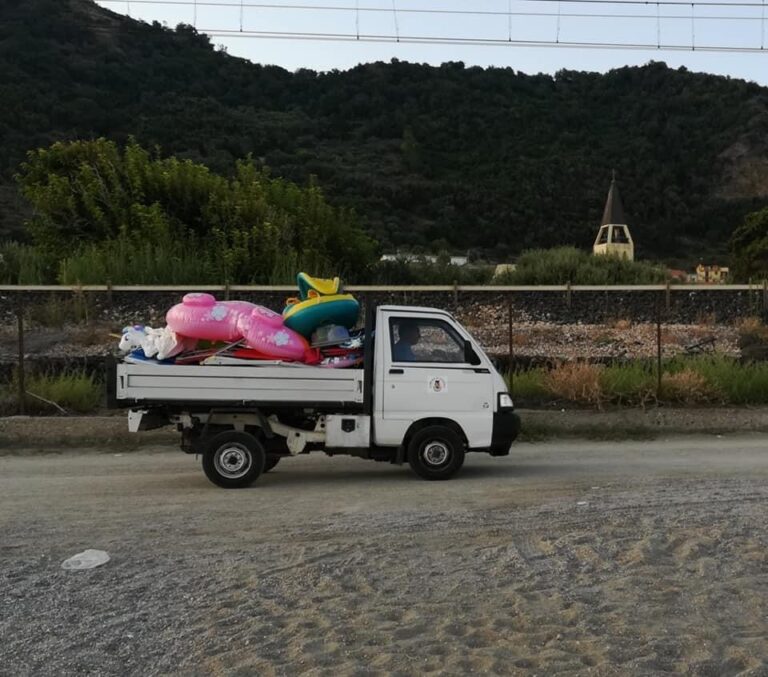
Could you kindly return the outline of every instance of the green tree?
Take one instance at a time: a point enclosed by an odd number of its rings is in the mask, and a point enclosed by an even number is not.
[[[735,230],[730,241],[732,274],[735,280],[744,282],[750,279],[768,279],[768,207],[759,211],[749,214],[745,219],[744,223]]]
[[[524,285],[553,285],[570,283],[580,285],[649,284],[664,282],[668,279],[665,269],[648,263],[631,261],[612,256],[596,256],[573,247],[559,247],[547,250],[531,250],[524,253],[518,261],[516,269],[497,282]]]
[[[373,261],[375,245],[359,228],[352,212],[330,206],[318,186],[312,184],[304,188],[285,180],[271,177],[268,170],[256,166],[251,159],[238,161],[232,178],[224,177],[193,161],[154,155],[132,141],[122,151],[113,141],[102,140],[61,143],[30,153],[17,176],[18,184],[35,211],[26,225],[40,251],[58,261],[60,279],[65,282],[131,282],[139,278],[144,282],[201,282],[266,283],[294,276],[297,268],[354,277],[363,274]],[[131,258],[141,262],[142,270],[131,264]]]

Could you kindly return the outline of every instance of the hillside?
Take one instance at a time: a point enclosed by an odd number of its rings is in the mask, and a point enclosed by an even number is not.
[[[562,71],[555,76],[527,75],[508,69],[468,68],[457,62],[437,67],[401,62],[366,64],[345,72],[287,71],[230,57],[186,26],[174,31],[138,22],[102,9],[89,0],[5,0],[0,7],[0,238],[18,235],[23,208],[11,186],[13,174],[27,151],[63,139],[105,137],[124,143],[131,135],[144,145],[203,162],[220,171],[232,170],[235,159],[251,153],[278,174],[302,183],[313,173],[333,203],[355,207],[362,221],[384,248],[417,246],[482,249],[501,258],[530,247],[563,244],[589,245],[597,229],[612,168],[618,170],[626,209],[641,256],[696,256],[719,250],[746,213],[768,203],[768,89],[742,81],[669,69],[662,62],[600,74]]]

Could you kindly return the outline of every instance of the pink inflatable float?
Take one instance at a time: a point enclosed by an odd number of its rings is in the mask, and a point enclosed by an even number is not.
[[[166,315],[167,326],[179,335],[213,341],[234,342],[245,338],[246,345],[271,358],[300,361],[309,361],[313,354],[306,339],[296,332],[284,326],[282,316],[267,308],[243,301],[217,301],[212,295],[204,293],[192,293],[184,296],[182,303],[171,308]]]
[[[247,302],[239,301],[233,301],[217,302],[212,295],[205,293],[190,293],[183,296],[183,302],[172,307],[166,315],[166,321],[169,328],[178,334],[205,340],[216,341],[233,342],[242,338],[238,323],[242,314],[250,312],[256,305]]]
[[[282,316],[266,308],[258,306],[252,310],[249,316],[244,315],[241,321],[244,337],[248,346],[263,353],[277,358],[301,361],[308,361],[309,345],[304,337],[283,325]]]

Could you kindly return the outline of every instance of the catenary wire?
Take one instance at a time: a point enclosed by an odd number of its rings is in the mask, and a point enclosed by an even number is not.
[[[521,47],[547,47],[638,50],[692,51],[691,44],[663,44],[659,47],[654,43],[623,43],[562,41],[558,43],[554,41],[538,40],[513,40],[489,38],[447,38],[443,37],[373,34],[360,34],[359,38],[353,33],[320,33],[264,31],[230,31],[221,29],[205,30],[200,31],[212,37],[234,37],[331,41],[394,42],[417,44],[500,46],[509,45]],[[760,47],[738,46],[697,45],[694,51],[726,53],[766,53]]]
[[[657,8],[657,14],[631,14],[574,12],[514,11],[499,12],[474,10],[424,10],[408,8],[396,8],[395,13],[456,14],[487,16],[496,16],[501,15],[509,17],[508,33],[511,33],[511,17],[546,17],[651,20],[658,22],[662,20],[676,20],[691,21],[691,14],[658,14],[658,9],[664,5],[689,7],[702,5],[702,3],[644,2],[639,4]],[[359,19],[359,12],[393,13],[393,8],[379,8],[352,6],[347,7],[335,6],[281,5],[261,3],[200,1],[195,4],[201,7],[235,7],[240,8],[332,11],[341,11],[354,12]],[[728,20],[748,22],[759,22],[765,25],[765,0],[761,3],[750,5],[762,9],[763,15],[746,16],[732,15],[704,15],[696,16],[696,21]],[[130,0],[134,3],[157,5],[192,5],[194,0]],[[631,4],[624,0],[602,3],[616,5]],[[102,3],[123,3],[127,0],[98,0]],[[711,3],[720,6],[736,6],[731,3]],[[570,0],[559,0],[559,3],[577,4]],[[592,2],[597,0],[578,0],[578,2]],[[536,2],[546,2],[549,0],[536,0]],[[528,0],[514,0],[519,2]]]
[[[682,0],[599,0],[515,0],[515,2],[541,4],[548,3],[577,5],[582,4],[590,4],[620,6],[673,7],[691,7],[752,8],[763,9],[765,2],[719,2],[715,0],[695,0],[689,3]],[[336,11],[378,13],[393,13],[393,7],[357,7],[353,5],[312,5],[245,2],[243,6],[247,8],[310,11]],[[450,15],[505,16],[510,12],[498,10],[398,7],[395,12],[403,14]],[[240,3],[227,0],[220,2],[213,0],[131,0],[132,4],[180,6],[195,5],[201,7],[241,7]],[[126,0],[97,0],[102,4],[125,4]],[[760,20],[761,16],[754,16],[753,19]]]

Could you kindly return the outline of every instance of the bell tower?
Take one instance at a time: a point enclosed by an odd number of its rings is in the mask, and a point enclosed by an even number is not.
[[[614,170],[602,219],[601,226],[594,243],[593,250],[594,255],[609,255],[628,260],[634,260],[634,243],[627,224]]]

